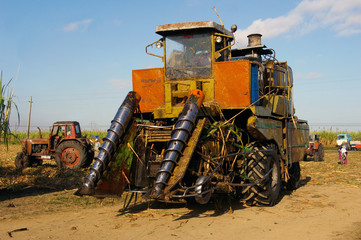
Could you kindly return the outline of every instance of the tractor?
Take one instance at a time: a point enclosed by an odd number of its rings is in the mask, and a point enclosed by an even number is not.
[[[309,136],[309,144],[307,150],[306,148],[306,153],[305,158],[307,158],[307,156],[310,156],[314,158],[314,161],[323,161],[324,159],[324,149],[323,145],[320,141],[320,139],[318,134],[314,134]]]
[[[94,152],[91,141],[82,135],[79,122],[73,121],[58,121],[53,124],[49,138],[43,138],[39,127],[39,138],[29,139],[22,139],[21,142],[23,146],[22,152],[19,152],[15,160],[15,164],[16,168],[20,169],[32,166],[42,165],[44,159],[55,159],[57,166],[63,168],[79,169],[80,168],[89,167],[93,160]]]
[[[211,21],[201,21],[158,25],[155,32],[162,37],[146,47],[146,53],[161,59],[164,64],[161,68],[140,69],[132,71],[133,91],[129,92],[113,119],[89,173],[84,179],[82,186],[74,193],[81,196],[90,195],[97,197],[120,196],[125,191],[142,195],[144,199],[165,202],[184,202],[191,200],[203,205],[220,195],[228,195],[239,199],[247,205],[264,205],[271,206],[277,203],[282,188],[295,189],[300,178],[300,162],[304,159],[308,138],[309,127],[307,121],[299,119],[295,114],[292,91],[293,85],[293,77],[292,70],[287,62],[278,62],[274,51],[261,43],[261,34],[252,34],[248,36],[248,46],[244,48],[235,48],[235,39],[233,34],[237,28],[234,24],[229,32],[224,26]]]

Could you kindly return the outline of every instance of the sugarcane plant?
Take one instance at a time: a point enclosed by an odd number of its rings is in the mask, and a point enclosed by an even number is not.
[[[10,82],[11,84],[12,79],[11,79],[6,83],[3,84],[3,80],[2,73],[1,71],[0,78],[0,143],[4,142],[7,146],[12,134],[12,133],[10,129],[10,120],[11,108],[14,106],[16,110],[17,114],[18,122],[20,122],[20,117],[17,106],[13,101],[14,91],[15,87],[15,83],[11,90],[9,90]]]

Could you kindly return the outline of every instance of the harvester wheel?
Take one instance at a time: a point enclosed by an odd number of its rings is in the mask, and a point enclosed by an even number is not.
[[[15,161],[15,165],[16,169],[21,169],[29,167],[30,163],[30,161],[29,157],[22,152],[19,152],[16,157]]]
[[[248,157],[248,162],[246,171],[248,179],[252,179],[251,183],[257,182],[257,184],[250,186],[245,187],[242,191],[245,203],[250,206],[255,205],[262,205],[273,206],[276,202],[278,200],[281,187],[281,181],[280,164],[278,155],[274,145],[272,144],[264,144],[255,142],[248,145],[247,147],[254,151]]]
[[[57,148],[55,152],[55,160],[58,166],[59,167],[63,168],[78,169],[84,167],[87,163],[88,155],[86,150],[83,146],[83,145],[78,142],[74,141],[67,141],[62,143],[57,147]]]
[[[293,190],[297,189],[299,180],[300,180],[301,175],[301,171],[299,162],[295,162],[297,163],[292,163],[292,166],[289,168],[288,172],[290,176],[290,177],[287,183],[286,184],[286,189],[290,191]]]
[[[317,152],[315,152],[314,157],[314,161],[323,161],[324,159],[324,149],[322,144],[319,144],[319,146]]]

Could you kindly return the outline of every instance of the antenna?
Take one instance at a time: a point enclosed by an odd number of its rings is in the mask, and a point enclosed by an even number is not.
[[[216,14],[219,19],[220,22],[223,27],[224,27],[223,23],[214,5],[213,10],[214,10]]]

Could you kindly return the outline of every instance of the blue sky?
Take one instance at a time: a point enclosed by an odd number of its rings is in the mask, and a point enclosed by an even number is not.
[[[127,92],[131,90],[131,69],[162,67],[161,59],[145,54],[145,46],[161,37],[155,33],[156,25],[178,22],[212,20],[219,23],[218,17],[212,9],[214,5],[227,29],[233,24],[237,24],[238,28],[236,35],[237,46],[246,46],[246,35],[257,32],[263,35],[262,43],[276,51],[276,58],[280,61],[287,61],[294,71],[294,92],[296,115],[300,118],[308,120],[312,130],[330,129],[337,130],[361,130],[361,61],[361,0],[355,0],[281,0],[275,1],[263,0],[255,1],[233,0],[214,1],[198,0],[170,1],[100,1],[86,0],[82,1],[10,0],[0,0],[0,68],[3,72],[3,80],[16,79],[15,98],[21,118],[21,126],[26,127],[30,95],[33,99],[31,130],[35,130],[37,125],[46,130],[54,122],[60,120],[78,120],[85,129],[106,129],[109,125]],[[12,124],[16,122],[15,116],[11,118]]]

